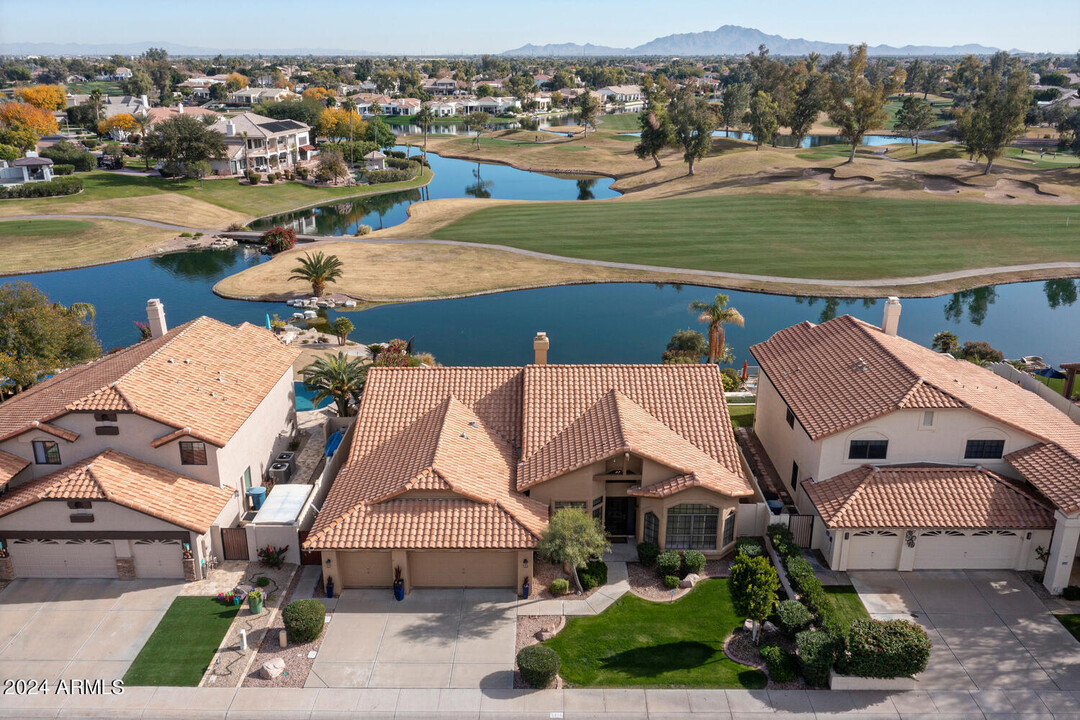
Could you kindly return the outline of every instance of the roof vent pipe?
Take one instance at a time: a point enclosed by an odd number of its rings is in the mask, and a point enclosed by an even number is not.
[[[901,312],[901,305],[898,297],[894,296],[890,296],[885,304],[881,329],[886,335],[896,336],[898,331],[898,325]]]

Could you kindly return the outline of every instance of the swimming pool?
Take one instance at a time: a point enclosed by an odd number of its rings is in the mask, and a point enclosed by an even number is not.
[[[295,400],[296,411],[308,411],[327,406],[334,401],[330,398],[326,398],[316,406],[312,403],[316,393],[307,389],[303,382],[294,382]]]

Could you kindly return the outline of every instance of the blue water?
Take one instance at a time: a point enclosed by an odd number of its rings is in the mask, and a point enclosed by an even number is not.
[[[557,287],[456,299],[389,305],[347,313],[355,326],[350,339],[365,343],[414,338],[417,350],[432,352],[442,364],[487,366],[530,362],[532,355],[531,339],[537,331],[546,331],[552,339],[551,361],[561,363],[656,363],[673,332],[685,328],[701,328],[686,307],[694,300],[710,300],[718,291],[710,287],[622,283]],[[215,296],[210,289],[217,280],[265,260],[249,249],[237,248],[223,251],[206,250],[142,259],[86,269],[22,276],[39,287],[52,299],[65,304],[80,301],[93,303],[97,308],[96,331],[105,349],[131,344],[139,338],[133,321],[145,319],[146,299],[161,298],[171,327],[203,314],[231,324],[247,321],[265,326],[268,313],[288,319],[294,310],[282,303],[234,301]],[[1080,281],[1067,280],[986,287],[934,298],[904,299],[900,334],[927,345],[937,331],[949,329],[963,340],[985,340],[1010,357],[1035,354],[1055,363],[1080,360],[1080,339],[1075,332]],[[809,299],[732,290],[724,291],[746,318],[746,328],[729,327],[726,335],[739,363],[750,359],[747,348],[783,328],[805,320],[819,322],[844,312],[877,324],[882,314],[882,299],[857,300]]]
[[[611,188],[612,178],[556,176],[524,171],[504,165],[481,163],[442,157],[429,153],[428,158],[434,174],[432,181],[423,188],[325,204],[315,208],[277,215],[251,223],[252,230],[264,230],[278,225],[291,227],[301,234],[353,235],[361,224],[380,229],[399,224],[407,219],[408,207],[415,202],[444,198],[491,198],[542,201],[603,199],[617,196],[618,192]]]
[[[834,145],[851,144],[841,136],[833,134],[829,135],[817,134],[804,137],[800,144],[800,148],[805,148]],[[873,147],[905,143],[909,143],[907,139],[901,137],[888,135],[865,135],[860,145]],[[751,142],[755,139],[751,132],[717,130],[712,133],[713,137],[727,137]],[[789,135],[778,135],[777,145],[781,147],[794,147],[793,138]],[[919,144],[935,144],[940,141],[921,139]],[[640,136],[640,132],[624,133],[633,136]]]
[[[308,411],[329,405],[334,401],[330,398],[325,398],[316,406],[313,401],[316,393],[307,389],[303,382],[294,382],[295,407],[297,411]]]

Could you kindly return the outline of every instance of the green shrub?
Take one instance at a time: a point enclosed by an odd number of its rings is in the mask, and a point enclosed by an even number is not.
[[[420,168],[419,163],[409,161],[407,169],[399,169],[393,168],[382,170],[376,170],[366,171],[363,176],[366,181],[371,184],[378,184],[407,181],[413,179],[419,174]]]
[[[690,550],[683,553],[683,566],[686,573],[692,573],[700,575],[704,570],[706,563],[706,558],[700,551]]]
[[[658,572],[663,576],[679,575],[682,563],[682,559],[676,551],[666,551],[656,557]]]
[[[74,176],[62,176],[47,182],[34,182],[0,187],[0,198],[36,198],[71,195],[76,194],[83,189],[82,179]]]
[[[836,640],[824,632],[812,630],[799,633],[796,637],[797,653],[803,676],[807,683],[812,686],[824,687],[828,681],[829,672],[835,663],[836,655]]]
[[[771,680],[778,683],[785,683],[793,681],[796,677],[797,666],[795,658],[787,651],[776,645],[769,645],[761,648],[760,653],[766,664],[768,674]]]
[[[792,637],[807,629],[814,617],[806,606],[796,600],[790,599],[778,603],[777,613],[780,627],[785,634]]]
[[[740,373],[734,368],[727,367],[721,369],[722,381],[725,392],[736,392],[742,384],[742,379]]]
[[[549,590],[550,589],[552,595],[559,596],[566,595],[569,590],[569,583],[567,579],[561,578],[557,578],[551,582]]]
[[[859,619],[852,623],[848,636],[845,673],[862,677],[888,678],[913,676],[925,670],[931,650],[931,641],[922,627],[909,620],[887,620]]]
[[[543,645],[532,645],[522,649],[517,656],[517,661],[522,679],[529,687],[540,689],[546,688],[552,684],[561,666],[561,660],[557,653],[550,648]]]
[[[744,538],[737,541],[735,549],[736,555],[741,554],[750,557],[756,557],[764,555],[764,550],[758,542],[750,538]]]
[[[296,240],[296,232],[290,228],[285,228],[279,226],[267,231],[262,235],[261,240],[266,245],[271,254],[277,254],[290,249],[295,246]]]
[[[589,560],[585,567],[578,569],[578,576],[584,591],[588,591],[594,587],[605,585],[607,581],[608,569],[606,563],[600,560]]]
[[[1075,601],[1080,600],[1080,586],[1071,585],[1066,587],[1061,591],[1062,598],[1068,601]]]
[[[291,602],[282,612],[282,619],[290,641],[296,643],[308,643],[319,637],[324,628],[326,610],[325,605],[318,599],[302,599]]]
[[[190,232],[185,231],[185,232],[180,232],[179,237],[189,238],[193,238],[193,234]]]
[[[637,545],[637,551],[640,562],[644,566],[649,567],[656,563],[660,551],[658,546],[654,543],[650,542],[642,542]]]
[[[75,170],[81,172],[88,172],[97,168],[97,158],[92,154],[68,141],[62,141],[40,151],[40,156],[51,159],[55,163],[74,165]]]
[[[261,180],[261,176],[260,174],[250,170],[245,172],[245,176],[251,185],[257,185]]]
[[[258,576],[255,582],[256,586],[261,588],[266,587],[270,584],[270,579],[265,576]]]
[[[52,172],[54,176],[63,176],[72,175],[75,171],[74,165],[68,164],[54,164],[52,167]]]
[[[84,138],[81,142],[84,147],[90,150],[95,149],[100,143],[97,139],[93,138]]]
[[[670,589],[674,589],[678,588],[680,582],[680,578],[676,575],[666,575],[663,579],[663,583],[666,588]]]
[[[370,225],[362,224],[356,228],[355,236],[365,236],[371,233],[372,229]]]
[[[782,542],[786,544],[794,544],[793,535],[791,530],[786,524],[780,523],[772,523],[767,528],[767,535],[773,543]]]

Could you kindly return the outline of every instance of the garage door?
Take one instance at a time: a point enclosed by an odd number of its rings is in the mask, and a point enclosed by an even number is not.
[[[1017,532],[1001,530],[960,531],[954,530],[933,530],[920,532],[916,545],[914,569],[1012,569],[1015,564],[1022,538]]]
[[[39,578],[90,578],[94,577],[117,578],[115,553],[112,540],[15,539],[10,543],[9,549],[16,577]]]
[[[134,540],[132,544],[132,556],[135,562],[136,578],[184,578],[183,559],[181,540]]]
[[[849,545],[847,557],[847,570],[872,570],[897,569],[901,550],[901,539],[898,533],[890,531],[876,531],[868,530],[854,533],[848,541]]]
[[[516,563],[517,552],[468,552],[432,552],[409,552],[409,569],[412,586],[420,587],[515,587],[517,582]]]
[[[365,551],[367,552],[339,552],[336,557],[339,565],[340,579],[342,586],[347,588],[372,587],[391,587],[393,580],[393,575],[390,552]],[[332,577],[337,574],[328,569],[327,574]]]

